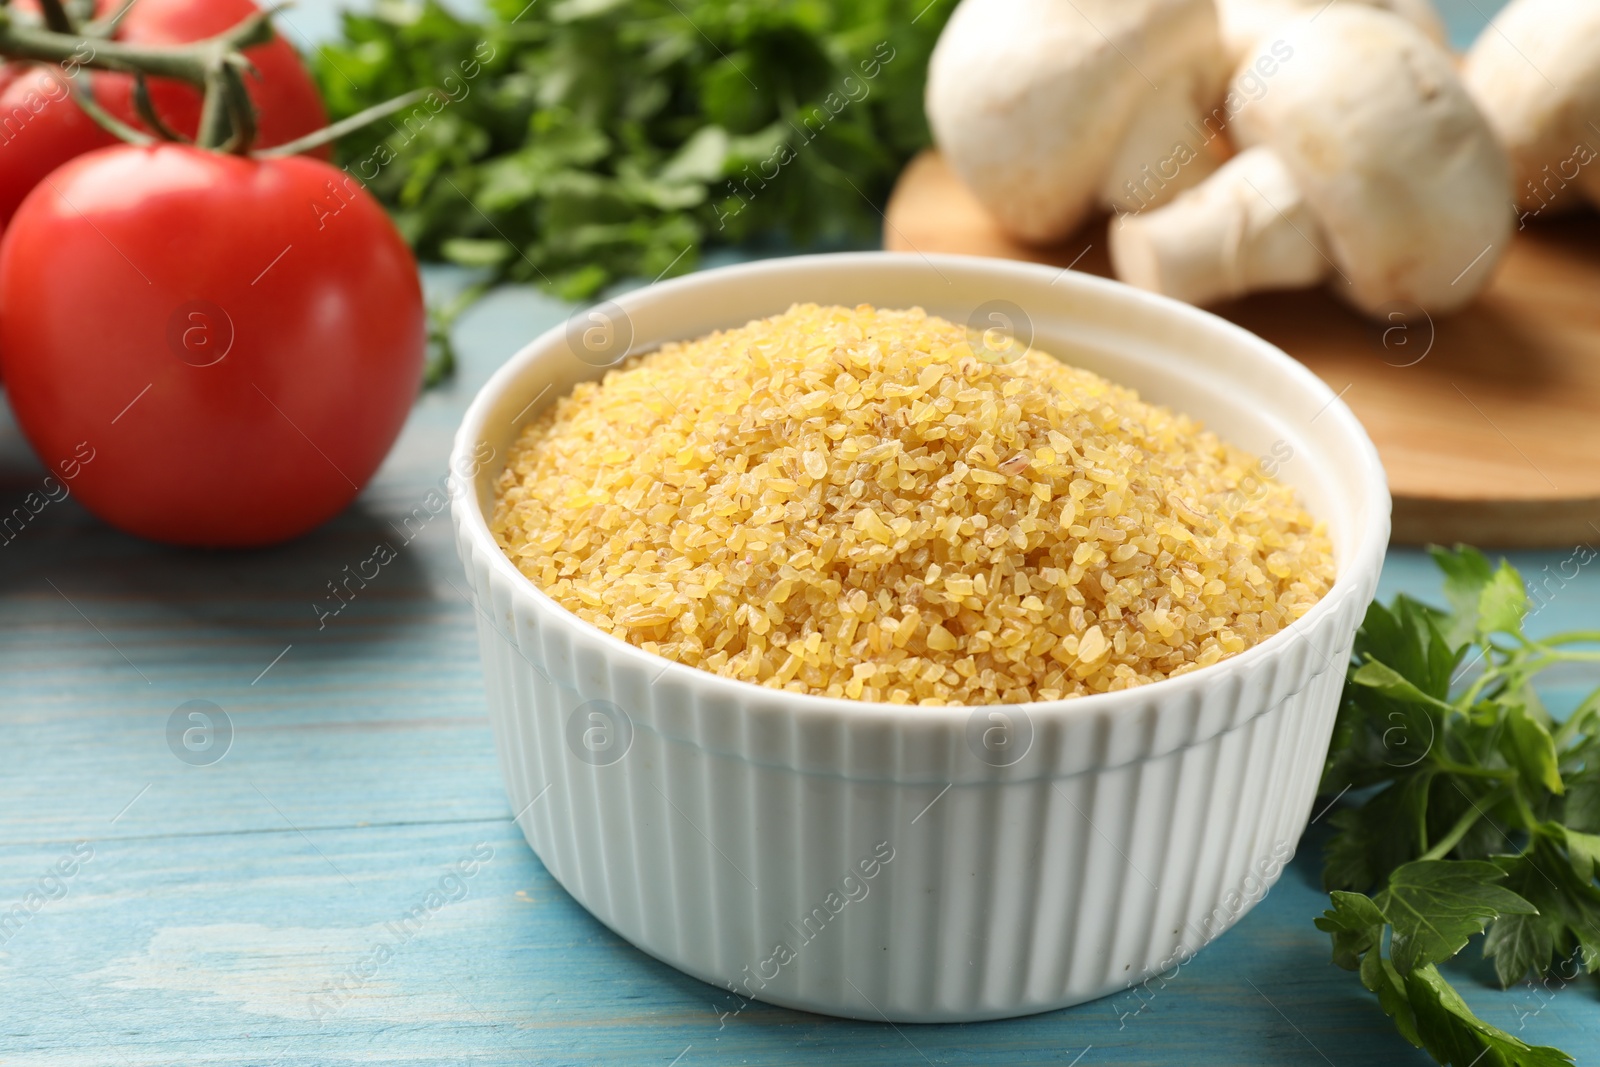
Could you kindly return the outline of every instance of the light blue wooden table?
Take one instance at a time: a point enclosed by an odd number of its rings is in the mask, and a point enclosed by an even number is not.
[[[511,823],[487,727],[471,609],[441,512],[354,601],[319,631],[315,609],[328,581],[387,541],[444,476],[448,441],[465,403],[493,369],[527,339],[565,317],[566,307],[525,290],[496,293],[459,327],[465,364],[454,383],[421,399],[394,453],[354,507],[324,529],[283,548],[249,553],[184,552],[141,543],[100,526],[71,501],[52,505],[0,553],[0,915],[22,902],[27,917],[0,926],[0,1064],[682,1064],[840,1063],[845,1064],[1427,1064],[1399,1039],[1355,978],[1330,966],[1327,939],[1310,925],[1321,908],[1315,831],[1266,901],[1163,986],[1029,1019],[963,1026],[899,1027],[843,1022],[752,1004],[674,972],[623,943],[577,906],[539,865]],[[1496,991],[1475,957],[1454,975],[1475,1007],[1501,1027],[1600,1063],[1600,1006],[1587,983],[1556,992]],[[173,711],[191,699],[218,704],[234,727],[226,757],[206,767],[177,759],[166,734]],[[1593,625],[1600,610],[1600,574],[1586,571],[1560,591],[1535,622],[1539,630]],[[9,419],[0,414],[0,503],[6,511],[44,476]],[[1437,596],[1438,581],[1416,551],[1400,551],[1385,570],[1384,591]],[[1555,681],[1558,706],[1593,680],[1574,674]],[[1553,552],[1515,557],[1533,572],[1568,555]],[[446,877],[464,859],[472,877]]]

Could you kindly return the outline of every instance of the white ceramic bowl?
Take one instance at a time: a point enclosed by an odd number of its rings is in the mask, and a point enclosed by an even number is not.
[[[535,340],[492,377],[471,406],[455,439],[453,513],[460,555],[475,594],[491,722],[512,805],[527,840],[559,882],[594,915],[633,944],[693,976],[765,1001],[829,1014],[901,1021],[973,1020],[1038,1012],[1098,997],[1170,968],[1239,919],[1279,875],[1308,819],[1354,634],[1376,585],[1389,531],[1390,498],[1375,450],[1351,412],[1311,373],[1265,341],[1198,309],[1092,276],[994,259],[867,253],[779,259],[715,270],[644,288]],[[795,302],[922,308],[959,322],[995,298],[1024,308],[1039,347],[1195,417],[1253,454],[1286,456],[1279,474],[1331,530],[1339,572],[1332,591],[1294,626],[1240,655],[1175,679],[1113,694],[996,709],[901,707],[790,694],[712,675],[649,655],[578,620],[528,582],[500,551],[487,528],[495,482],[516,429],[578,381],[604,373],[583,346],[647,348],[780,312]]]

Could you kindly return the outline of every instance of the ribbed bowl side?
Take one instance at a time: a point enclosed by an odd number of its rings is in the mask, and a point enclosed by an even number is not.
[[[1038,715],[1034,751],[1014,768],[977,767],[959,726],[775,715],[765,690],[704,686],[696,672],[670,666],[653,677],[625,662],[595,659],[587,637],[462,543],[475,590],[491,720],[513,809],[530,844],[564,887],[597,917],[640,948],[696,976],[763,1000],[832,1014],[911,1021],[981,1019],[1045,1010],[1101,996],[1178,965],[1241,918],[1277,878],[1309,816],[1354,630],[1373,581],[1353,590],[1307,634],[1246,671],[1218,671],[1214,684],[1145,696],[1106,715]],[[582,758],[572,724],[594,706],[622,709],[633,733],[626,751],[598,762]]]

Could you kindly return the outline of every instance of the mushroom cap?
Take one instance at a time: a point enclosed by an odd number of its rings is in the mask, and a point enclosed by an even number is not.
[[[1591,0],[1513,0],[1481,34],[1468,53],[1463,72],[1465,82],[1510,154],[1515,173],[1515,192],[1531,207],[1559,207],[1576,200],[1564,186],[1574,181],[1600,204],[1600,98],[1600,5]]]
[[[1268,35],[1283,23],[1314,18],[1330,3],[1355,3],[1391,12],[1409,21],[1443,47],[1447,41],[1446,27],[1432,0],[1215,0],[1223,42],[1231,59],[1238,61],[1248,54],[1253,54]]]
[[[1407,302],[1427,311],[1449,311],[1467,302],[1487,282],[1508,238],[1514,216],[1509,207],[1510,169],[1507,157],[1457,75],[1450,56],[1407,20],[1358,4],[1334,4],[1315,21],[1284,26],[1268,54],[1279,60],[1274,76],[1249,81],[1257,94],[1238,112],[1232,127],[1241,146],[1266,145],[1279,153],[1322,226],[1322,249],[1337,269],[1331,288],[1369,314],[1392,302]],[[1240,75],[1257,69],[1257,56],[1240,67]],[[1236,75],[1233,92],[1244,93],[1246,84]]]
[[[1211,106],[1227,77],[1227,64],[1219,45],[1213,0],[962,0],[947,24],[931,56],[926,89],[926,109],[934,137],[955,171],[1009,233],[1040,244],[1067,237],[1094,210],[1121,141],[1142,106],[1162,89],[1187,88],[1198,111]]]

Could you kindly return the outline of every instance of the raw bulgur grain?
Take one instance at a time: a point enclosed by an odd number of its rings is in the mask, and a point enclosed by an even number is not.
[[[576,389],[522,431],[500,481],[492,531],[507,554],[537,586],[584,620],[653,653],[719,674],[798,692],[894,703],[959,704],[1018,703],[1120,689],[1190,671],[1246,649],[1305,613],[1330,587],[1334,570],[1329,541],[1287,488],[1260,474],[1255,460],[1179,414],[1140,401],[1135,393],[1036,351],[1003,366],[977,358],[965,330],[918,310],[806,306],[692,342],[670,344]]]

